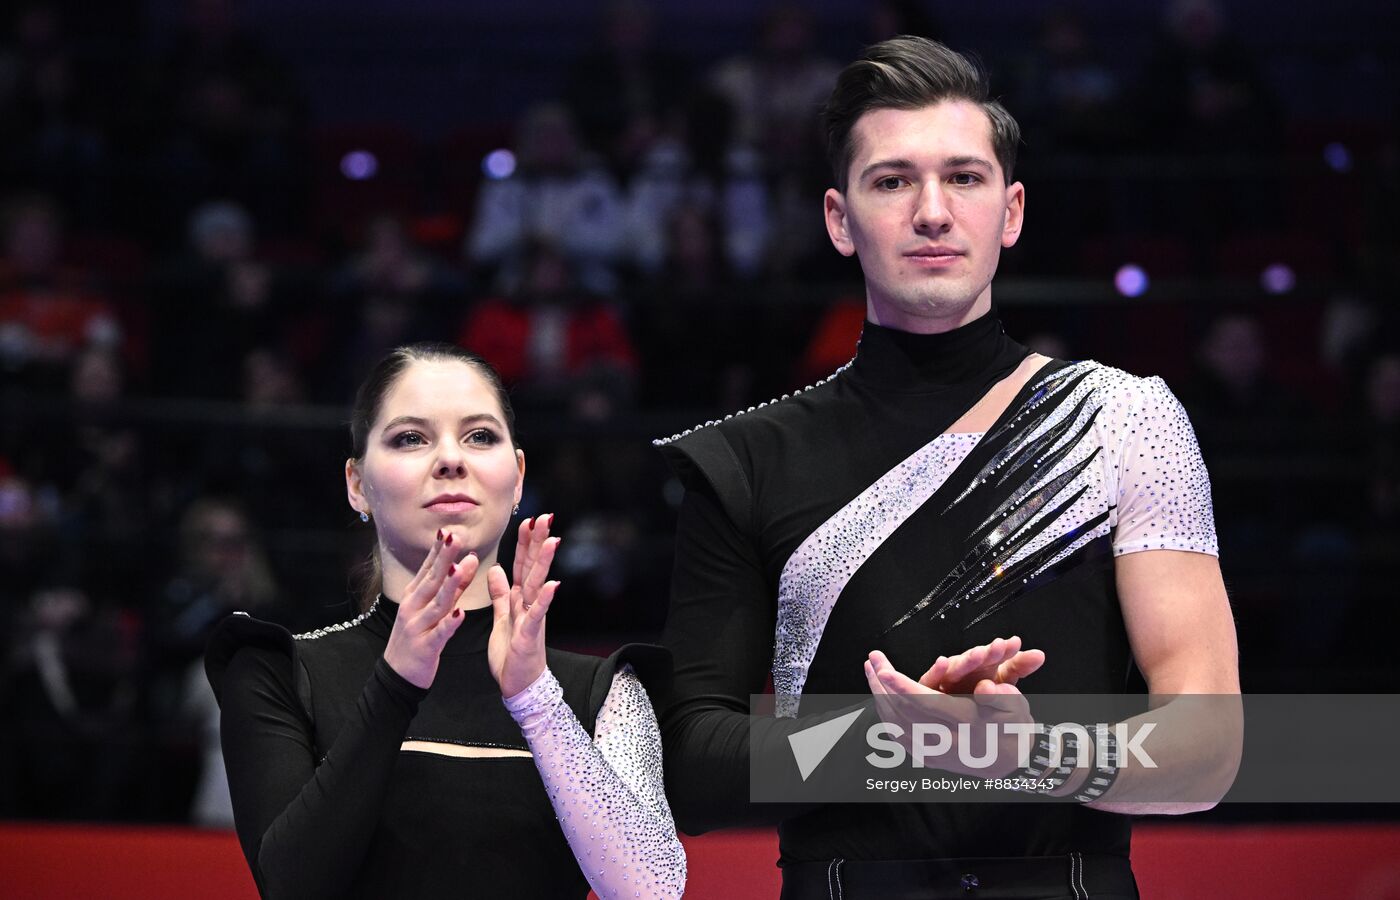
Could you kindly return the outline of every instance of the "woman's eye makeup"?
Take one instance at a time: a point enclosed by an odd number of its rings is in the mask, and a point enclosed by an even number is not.
[[[501,433],[492,427],[479,426],[471,427],[463,433],[460,439],[462,443],[480,447],[488,447],[498,445],[503,439]],[[387,435],[386,441],[389,446],[395,448],[413,448],[430,445],[431,441],[421,429],[408,429]]]

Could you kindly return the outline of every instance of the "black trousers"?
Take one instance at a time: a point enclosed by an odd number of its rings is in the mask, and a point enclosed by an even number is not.
[[[785,864],[781,900],[963,900],[1138,900],[1139,896],[1128,858],[1074,853],[1063,856],[1016,858],[964,858],[876,861],[837,860]]]

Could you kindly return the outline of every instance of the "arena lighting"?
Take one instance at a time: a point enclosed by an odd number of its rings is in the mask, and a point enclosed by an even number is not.
[[[1124,265],[1118,269],[1114,277],[1114,285],[1118,292],[1124,297],[1138,297],[1146,292],[1150,284],[1148,276],[1144,269],[1138,265],[1129,263]]]
[[[1270,294],[1281,295],[1289,292],[1296,286],[1296,275],[1290,267],[1282,263],[1273,263],[1264,268],[1260,276],[1260,283],[1264,291]]]
[[[516,156],[508,149],[497,149],[487,154],[483,159],[482,168],[485,175],[494,180],[503,180],[513,175],[516,169]]]
[[[1323,148],[1323,158],[1327,165],[1338,173],[1346,173],[1352,169],[1353,161],[1351,153],[1345,145],[1339,142],[1330,142]]]
[[[378,166],[377,158],[370,152],[366,150],[352,150],[344,155],[340,162],[340,171],[348,180],[359,181],[371,179],[377,174]]]

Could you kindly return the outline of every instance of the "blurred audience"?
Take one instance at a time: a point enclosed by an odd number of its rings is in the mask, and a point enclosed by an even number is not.
[[[1256,54],[1230,30],[1224,7],[1216,0],[1174,0],[1167,6],[1157,47],[1148,64],[1145,76],[1146,121],[1152,146],[1159,150],[1201,151],[1216,154],[1270,147],[1278,140],[1278,114],[1275,100],[1266,83]]]
[[[354,188],[393,185],[402,207],[378,195],[339,219],[304,171],[308,127],[350,125],[321,92],[314,123],[305,90],[345,63],[328,58],[314,81],[275,52],[266,12],[237,0],[199,0],[134,19],[121,10],[29,0],[0,16],[0,578],[0,771],[0,816],[180,819],[227,826],[214,705],[197,667],[208,626],[231,609],[255,609],[303,631],[350,616],[344,593],[324,594],[325,577],[362,555],[333,460],[347,452],[338,402],[389,346],[451,335],[497,364],[540,434],[524,434],[531,465],[522,515],[555,510],[566,538],[556,565],[575,596],[551,614],[570,635],[655,631],[670,575],[670,535],[680,488],[644,441],[824,379],[852,356],[865,314],[857,264],[831,252],[818,210],[829,180],[816,116],[839,66],[865,43],[905,32],[947,38],[920,0],[877,0],[856,11],[779,2],[721,17],[651,0],[611,0],[597,23],[528,54],[529,78],[449,107],[476,160],[513,132],[512,149],[458,172],[427,125],[407,138],[414,152]],[[1326,130],[1359,108],[1325,59],[1255,26],[1261,15],[1209,0],[1173,0],[1164,7],[1054,6],[987,43],[975,19],[959,19],[1024,128],[1023,166],[1035,223],[998,278],[1033,278],[1002,294],[1009,329],[1049,355],[1093,357],[1170,376],[1194,419],[1211,472],[1224,563],[1239,617],[1247,686],[1296,687],[1300,652],[1348,678],[1345,637],[1377,615],[1400,560],[1400,374],[1388,298],[1397,246],[1390,212],[1399,168],[1394,118],[1346,123],[1334,145],[1302,162],[1283,132]],[[1109,258],[1091,271],[1084,248],[1106,233],[1121,247],[1178,247],[1203,289],[1100,305],[1089,279],[1130,260]],[[1222,278],[1254,270],[1224,256],[1266,232],[1298,281],[1265,302]],[[1322,223],[1340,223],[1311,262],[1285,258]],[[1181,336],[1203,310],[1210,321],[1194,351]],[[359,81],[353,111],[376,109],[372,86]],[[1288,88],[1304,80],[1325,111]]]
[[[519,123],[514,157],[480,188],[473,225],[467,239],[466,254],[471,263],[494,267],[499,288],[510,292],[522,282],[528,249],[541,242],[551,243],[577,269],[580,282],[592,291],[608,293],[617,287],[616,266],[623,251],[626,234],[626,205],[619,187],[608,171],[594,160],[580,140],[570,113],[562,104],[551,103],[534,106]]]
[[[111,303],[101,292],[91,272],[63,264],[63,229],[61,212],[53,202],[41,195],[13,197],[0,212],[0,323],[0,372],[40,391],[60,391],[67,380],[67,368],[86,347],[120,348],[123,333]]]
[[[255,221],[240,204],[222,201],[199,206],[189,218],[186,252],[169,262],[158,275],[155,290],[157,314],[165,327],[156,330],[152,343],[152,382],[157,391],[178,396],[235,400],[241,387],[240,364],[247,347],[276,341],[296,303],[278,268],[258,257]]]
[[[160,151],[150,160],[165,190],[152,199],[172,215],[178,215],[182,205],[219,196],[235,197],[263,222],[281,228],[295,221],[296,198],[304,189],[298,178],[306,110],[291,67],[273,51],[267,41],[243,20],[240,0],[196,0],[178,7],[184,18],[160,59],[151,68],[148,84],[149,128],[158,138]]]
[[[523,281],[518,291],[505,298],[488,298],[477,303],[465,319],[458,334],[457,342],[482,356],[495,367],[512,392],[514,402],[522,408],[562,411],[579,420],[601,421],[630,406],[635,390],[637,354],[616,305],[586,289],[576,278],[571,264],[553,245],[535,244],[523,260]]]
[[[685,65],[656,40],[656,11],[648,0],[611,0],[602,11],[601,41],[576,61],[565,88],[566,100],[584,141],[601,152],[616,178],[625,180],[636,170],[666,125],[666,120],[686,92],[689,74]]]

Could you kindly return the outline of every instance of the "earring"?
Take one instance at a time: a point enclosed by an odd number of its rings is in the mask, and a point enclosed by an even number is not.
[[[370,516],[368,512],[362,510],[359,514],[361,521],[367,523],[370,521]]]
[[[518,515],[520,511],[520,507],[519,503],[515,503],[512,510],[512,515]]]

